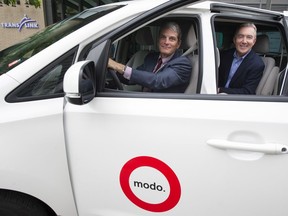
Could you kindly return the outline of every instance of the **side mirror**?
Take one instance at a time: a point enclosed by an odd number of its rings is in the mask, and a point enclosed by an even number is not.
[[[69,68],[65,74],[63,82],[63,89],[65,93],[65,97],[70,104],[81,105],[88,103],[94,98],[96,92],[96,88],[94,84],[95,83],[93,79],[94,75],[94,62],[89,60],[85,61],[81,61],[74,64]]]

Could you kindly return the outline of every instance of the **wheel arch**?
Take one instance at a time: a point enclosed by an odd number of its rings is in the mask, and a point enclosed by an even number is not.
[[[1,203],[4,199],[6,203],[7,202],[11,202],[11,204],[20,205],[24,205],[32,209],[34,208],[34,209],[40,208],[46,212],[48,216],[55,216],[57,215],[55,211],[46,203],[38,198],[32,195],[19,191],[18,191],[7,189],[0,188],[0,201]],[[2,208],[4,207],[0,205],[0,213]]]

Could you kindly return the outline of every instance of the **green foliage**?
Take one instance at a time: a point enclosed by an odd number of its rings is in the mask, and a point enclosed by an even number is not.
[[[37,8],[39,7],[40,9],[41,4],[41,0],[29,0],[29,4],[32,5],[36,6],[34,7]]]
[[[11,3],[11,5],[16,4],[16,0],[4,0],[4,4],[10,5]]]
[[[35,6],[35,8],[40,8],[41,4],[41,0],[27,0],[27,2],[31,5]],[[4,4],[9,5],[16,5],[17,1],[15,0],[4,0],[4,2],[3,0]]]

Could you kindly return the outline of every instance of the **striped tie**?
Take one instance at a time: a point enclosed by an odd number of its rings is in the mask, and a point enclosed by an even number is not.
[[[161,67],[162,63],[162,58],[160,57],[157,62],[157,64],[154,69],[153,71],[154,73],[157,72],[160,67]]]

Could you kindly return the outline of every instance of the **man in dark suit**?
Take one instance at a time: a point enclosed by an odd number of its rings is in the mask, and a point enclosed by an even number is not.
[[[155,92],[169,92],[173,93],[180,92],[184,92],[189,83],[192,68],[190,60],[186,57],[181,55],[178,49],[181,43],[181,30],[178,24],[173,22],[169,22],[164,24],[160,29],[159,36],[159,43],[158,41],[159,52],[150,53],[145,57],[143,65],[140,66],[136,69],[134,69],[109,59],[108,63],[108,67],[116,71],[129,81],[129,83],[142,85],[144,89]]]
[[[263,74],[263,71],[265,66],[262,60],[252,49],[256,41],[256,37],[257,31],[256,26],[252,23],[247,23],[240,25],[235,34],[233,40],[235,46],[236,47],[222,52],[221,51],[220,58],[218,93],[237,94],[255,94],[258,85]]]

